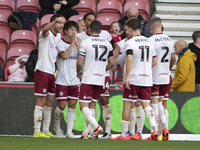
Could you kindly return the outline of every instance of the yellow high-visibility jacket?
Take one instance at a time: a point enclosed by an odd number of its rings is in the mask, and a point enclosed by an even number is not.
[[[196,61],[197,57],[195,53],[191,52],[191,51],[189,48],[183,55],[179,56],[179,57],[176,68],[173,83],[172,81],[171,89],[173,89],[173,91],[185,91],[194,92],[195,90],[195,66],[194,62]]]

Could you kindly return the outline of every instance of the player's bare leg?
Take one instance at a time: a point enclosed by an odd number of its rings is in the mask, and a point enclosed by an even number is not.
[[[68,105],[67,120],[68,124],[67,125],[67,132],[66,136],[70,138],[75,138],[74,134],[72,132],[74,124],[75,118],[75,109],[77,102],[77,100],[70,100],[68,101]]]
[[[36,107],[35,105],[34,116],[34,134],[41,133],[41,126],[43,111],[44,106],[46,102],[46,96],[37,96]]]
[[[43,116],[44,114],[43,119],[43,132],[45,135],[49,135],[51,137],[55,137],[50,131],[49,133],[49,128],[51,120],[51,113],[54,102],[54,93],[53,95],[51,94],[47,94],[47,97],[45,105],[43,111]]]
[[[101,139],[107,139],[111,138],[111,124],[112,116],[112,112],[111,108],[109,104],[109,96],[100,96],[100,101],[102,106],[103,112],[103,116],[105,120],[105,132],[103,136],[102,135]]]
[[[144,108],[143,110],[142,103],[139,101],[138,100],[135,104],[137,113],[136,116],[137,126],[137,130],[135,135],[140,139],[142,139],[142,133],[144,125],[145,117]]]

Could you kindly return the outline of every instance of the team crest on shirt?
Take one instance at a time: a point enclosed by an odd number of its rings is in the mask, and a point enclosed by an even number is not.
[[[61,96],[63,96],[63,92],[62,91],[58,94]]]
[[[47,93],[45,92],[47,91],[44,87],[43,92],[43,93]]]

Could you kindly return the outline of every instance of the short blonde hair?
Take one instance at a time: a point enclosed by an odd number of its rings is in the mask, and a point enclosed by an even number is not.
[[[152,18],[151,16],[150,22],[150,26],[155,29],[156,28],[160,28],[162,24],[161,19],[158,17],[153,16]]]

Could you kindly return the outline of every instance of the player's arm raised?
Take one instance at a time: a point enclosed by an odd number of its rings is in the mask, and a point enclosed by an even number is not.
[[[130,90],[130,86],[129,75],[132,67],[133,61],[133,50],[127,50],[126,53],[127,57],[126,55],[126,68],[125,83],[125,87]]]
[[[46,25],[43,29],[42,34],[43,36],[47,36],[49,34],[49,30],[57,23],[60,23],[64,21],[64,18],[62,17],[60,17],[58,18]]]
[[[70,45],[68,49],[65,51],[61,53],[60,52],[60,57],[66,60],[70,55],[72,51],[76,41],[76,34],[74,33],[72,37],[72,40]]]

